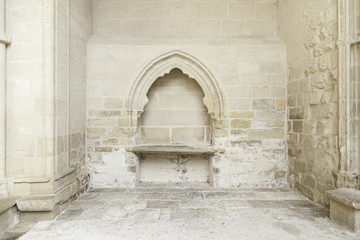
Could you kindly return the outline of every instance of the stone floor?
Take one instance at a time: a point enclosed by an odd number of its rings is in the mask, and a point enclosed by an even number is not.
[[[225,240],[256,239],[288,239],[360,239],[360,235],[356,235],[345,230],[330,221],[326,210],[317,207],[303,197],[289,190],[283,189],[231,189],[219,190],[203,187],[194,188],[145,186],[137,189],[94,189],[83,195],[77,200],[62,214],[54,221],[39,222],[28,232],[19,239],[24,240],[61,239],[67,240],[76,239],[100,239],[104,240],[119,239],[154,239],[158,240],[213,239]]]

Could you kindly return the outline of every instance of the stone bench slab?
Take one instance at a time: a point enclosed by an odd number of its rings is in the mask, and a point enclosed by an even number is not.
[[[352,189],[337,189],[333,190],[327,192],[327,196],[329,197],[330,201],[330,218],[337,223],[355,232],[360,232],[360,191]]]
[[[136,153],[142,153],[163,154],[193,154],[214,154],[215,150],[213,148],[204,146],[192,146],[172,145],[138,145],[130,148],[129,151]]]

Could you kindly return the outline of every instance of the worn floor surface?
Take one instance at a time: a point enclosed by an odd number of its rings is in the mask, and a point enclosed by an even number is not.
[[[53,221],[39,222],[26,234],[22,236],[20,240],[64,239],[68,240],[75,239],[98,239],[105,240],[120,239],[133,240],[137,239],[176,240],[217,239],[221,240],[260,239],[283,239],[287,240],[294,239],[360,239],[359,237],[339,227],[330,221],[325,210],[317,207],[301,196],[291,191],[282,189],[229,189],[223,190],[207,188],[182,188],[170,187],[163,188],[154,186],[134,189],[95,189],[83,195],[71,205],[69,209]]]

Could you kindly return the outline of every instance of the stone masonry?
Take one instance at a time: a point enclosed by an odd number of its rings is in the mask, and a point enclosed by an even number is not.
[[[19,221],[52,219],[58,215],[83,193],[91,189],[95,192],[85,195],[97,197],[96,189],[112,188],[110,192],[123,191],[124,196],[152,195],[145,189],[160,185],[185,186],[181,194],[207,197],[212,193],[224,197],[241,196],[241,189],[266,189],[281,194],[280,188],[292,188],[316,203],[333,210],[332,219],[349,219],[348,224],[358,225],[357,220],[337,209],[345,208],[357,216],[360,184],[359,112],[360,80],[360,4],[357,0],[93,0],[0,0],[0,204],[0,220],[0,232]],[[216,210],[205,211],[187,211],[186,216],[211,216]],[[292,233],[297,232],[293,227],[277,223]],[[186,186],[202,186],[209,190],[198,189],[190,190]],[[343,195],[351,189],[350,199]],[[219,189],[233,189],[223,192]]]

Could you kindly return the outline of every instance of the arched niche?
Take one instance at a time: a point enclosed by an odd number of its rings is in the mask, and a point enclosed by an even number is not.
[[[143,111],[145,106],[148,102],[147,93],[154,82],[159,78],[167,74],[173,69],[178,68],[185,74],[197,81],[204,93],[204,103],[208,110],[208,112],[212,118],[218,119],[222,119],[225,113],[225,105],[224,94],[214,76],[208,69],[207,67],[194,57],[181,51],[175,50],[170,52],[163,54],[152,61],[144,68],[136,79],[130,90],[127,100],[128,105],[127,108],[131,116],[138,118]]]

